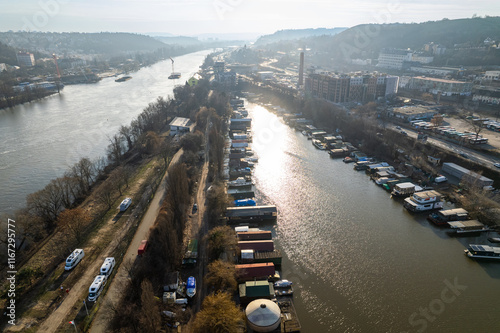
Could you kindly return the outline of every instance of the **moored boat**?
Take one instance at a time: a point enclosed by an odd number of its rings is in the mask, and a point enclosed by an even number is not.
[[[468,249],[464,250],[465,254],[470,258],[479,259],[500,259],[500,247],[494,247],[486,245],[470,244]]]
[[[188,277],[186,285],[186,295],[191,298],[196,294],[196,282],[194,277],[193,276],[189,276],[191,277]]]
[[[123,82],[131,79],[133,77],[129,76],[123,76],[117,79],[115,79],[115,82]]]
[[[412,196],[405,199],[403,205],[408,211],[413,212],[421,212],[436,209],[440,209],[443,207],[443,203],[441,200],[441,194],[438,192],[433,190],[424,191],[415,193]]]
[[[489,230],[489,227],[476,220],[469,220],[465,221],[456,221],[448,222],[448,225],[458,234],[475,233],[487,231]]]
[[[449,222],[454,221],[465,221],[468,217],[468,213],[465,209],[461,208],[452,209],[444,210],[434,213],[430,214],[427,219],[436,225],[440,226],[445,225]]]

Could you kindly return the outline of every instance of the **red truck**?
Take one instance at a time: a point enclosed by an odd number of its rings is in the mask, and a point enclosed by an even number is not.
[[[147,240],[142,240],[140,245],[138,249],[138,254],[139,256],[145,253],[145,252],[147,248],[148,244]]]

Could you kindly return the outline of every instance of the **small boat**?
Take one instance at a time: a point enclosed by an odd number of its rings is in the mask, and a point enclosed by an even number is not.
[[[256,157],[249,157],[245,159],[247,162],[251,162],[253,163],[258,162],[258,158]]]
[[[123,76],[117,79],[115,79],[115,82],[123,82],[131,79],[133,77],[129,76]]]
[[[307,132],[305,131],[300,132],[303,134],[301,135],[307,136]]]
[[[291,287],[293,283],[290,281],[284,279],[275,282],[274,285],[275,288],[286,288]]]
[[[181,77],[181,73],[177,72],[172,72],[168,77],[168,79],[179,79]]]
[[[193,276],[189,276],[191,277],[188,277],[186,285],[186,295],[191,298],[196,294],[196,282],[194,277]]]
[[[494,237],[490,237],[492,238],[488,238],[488,242],[489,241],[493,243],[500,243],[500,238]]]
[[[348,156],[346,156],[343,160],[344,163],[350,163],[355,161],[354,159]]]

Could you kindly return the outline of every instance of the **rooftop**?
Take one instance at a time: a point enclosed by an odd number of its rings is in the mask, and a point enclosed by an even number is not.
[[[171,126],[184,127],[189,127],[191,124],[191,122],[189,118],[175,117],[171,122],[169,125]]]
[[[426,77],[422,76],[416,76],[418,77],[414,77],[414,79],[418,79],[430,81],[436,82],[447,83],[453,83],[460,84],[469,83],[463,81],[453,80],[437,78]]]

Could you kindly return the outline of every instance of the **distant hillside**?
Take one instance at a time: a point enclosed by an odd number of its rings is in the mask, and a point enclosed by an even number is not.
[[[293,29],[281,30],[274,33],[270,35],[265,35],[260,37],[255,43],[255,45],[263,45],[276,42],[289,40],[293,40],[300,39],[308,37],[328,35],[329,36],[335,35],[349,28],[334,28],[330,29],[326,28],[318,28],[316,29]]]
[[[149,36],[127,33],[58,33],[26,32],[0,32],[0,42],[15,48],[41,52],[49,54],[56,53],[60,54],[65,53],[100,54],[117,54],[129,52],[148,51],[153,51],[166,46],[165,44]]]
[[[171,36],[167,37],[161,36],[154,36],[154,38],[166,44],[173,45],[190,46],[195,45],[199,45],[203,42],[200,42],[197,38],[193,37],[177,36],[175,37]]]
[[[452,20],[444,19],[440,21],[415,24],[366,24],[353,27],[333,36],[322,36],[305,38],[292,45],[288,42],[276,43],[265,47],[275,51],[287,51],[306,44],[311,50],[311,56],[315,57],[318,65],[332,64],[332,57],[335,63],[342,62],[353,58],[372,59],[377,59],[379,51],[383,48],[410,48],[417,51],[422,49],[426,43],[432,42],[446,46],[449,52],[446,56],[454,58],[448,65],[470,65],[477,61],[477,65],[484,64],[500,63],[497,50],[483,50],[481,54],[474,54],[470,57],[471,52],[461,51],[456,53],[453,49],[455,44],[461,44],[463,48],[472,48],[484,46],[483,41],[488,37],[500,44],[500,17],[462,19]]]

